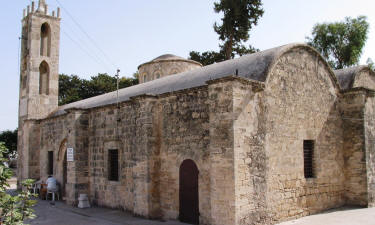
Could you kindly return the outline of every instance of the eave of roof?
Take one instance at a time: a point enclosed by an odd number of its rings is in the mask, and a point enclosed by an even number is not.
[[[207,81],[213,80],[236,74],[240,77],[251,80],[265,82],[269,73],[277,62],[278,59],[285,53],[295,48],[304,48],[312,51],[321,57],[314,49],[307,45],[303,44],[290,44],[247,55],[215,64],[193,70],[165,77],[119,90],[119,102],[129,101],[131,97],[147,94],[156,95],[207,85]],[[61,106],[50,116],[56,116],[66,113],[65,109],[74,108],[87,109],[107,105],[115,104],[117,100],[117,93],[113,92],[109,93],[87,99]],[[330,71],[333,82],[339,92],[339,86],[336,77],[326,62],[327,67]]]

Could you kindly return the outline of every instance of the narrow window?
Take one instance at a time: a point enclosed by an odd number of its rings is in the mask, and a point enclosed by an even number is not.
[[[53,166],[54,168],[53,162],[54,164],[53,157],[54,159],[53,155],[53,151],[48,151],[48,175],[53,175]]]
[[[157,71],[154,75],[154,79],[158,79],[162,76],[161,75],[160,71]]]
[[[39,71],[39,94],[43,94],[48,95],[49,93],[49,68],[48,64],[44,61],[40,64]]]
[[[49,57],[50,56],[51,40],[51,31],[49,25],[46,23],[44,23],[41,27],[40,47],[40,54],[41,56],[45,56]]]
[[[304,172],[305,178],[313,178],[315,177],[314,170],[314,141],[312,140],[304,140],[303,146],[304,150]]]
[[[108,166],[109,164],[108,171],[108,179],[111,181],[118,181],[119,179],[118,164],[118,150],[116,149],[112,149],[108,151]]]

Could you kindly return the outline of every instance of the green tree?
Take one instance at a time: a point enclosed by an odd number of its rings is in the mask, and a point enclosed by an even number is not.
[[[137,71],[136,73],[134,73],[132,78],[130,78],[124,77],[120,78],[119,83],[119,87],[120,89],[132,86],[139,84],[139,75]]]
[[[88,80],[79,78],[77,75],[73,75],[69,76],[62,73],[59,77],[59,105],[62,105],[74,102],[88,98],[114,91],[117,89],[117,79],[114,77],[107,74],[100,74],[93,76]],[[135,73],[132,78],[123,77],[119,79],[119,88],[124,88],[138,84],[138,80],[137,73]]]
[[[204,66],[212,64],[216,62],[220,62],[225,60],[225,54],[222,52],[209,51],[201,53],[200,52],[192,51],[191,51],[189,55],[191,55],[188,57],[192,60],[199,62]]]
[[[222,24],[220,25],[215,22],[214,27],[215,32],[219,34],[219,39],[224,43],[220,46],[225,54],[225,59],[230,59],[234,57],[234,53],[240,55],[253,50],[251,46],[247,49],[242,43],[248,41],[249,37],[250,37],[249,33],[253,26],[257,25],[259,19],[264,13],[261,0],[222,0],[218,3],[214,3],[214,8],[216,13],[223,13]]]
[[[13,131],[8,130],[0,133],[0,142],[2,142],[4,143],[6,148],[9,150],[6,154],[5,157],[7,158],[10,156],[8,155],[14,156],[17,152],[17,145],[18,133],[18,129],[16,129]]]
[[[72,75],[70,76],[63,74],[62,73],[59,77],[59,105],[62,105],[77,101],[83,99],[85,95],[86,89],[86,85],[87,87],[86,81],[80,78],[76,75]]]
[[[250,39],[250,30],[258,24],[259,18],[263,16],[264,12],[261,0],[221,0],[218,2],[214,3],[214,9],[216,13],[223,13],[222,24],[214,23],[214,31],[219,35],[219,39],[223,42],[219,45],[220,49],[220,52],[210,51],[204,52],[202,53],[194,51],[190,52],[190,59],[194,60],[206,65],[234,58],[234,57],[252,53],[259,51],[259,50],[251,46],[247,47],[243,44]]]
[[[35,218],[32,207],[36,204],[35,200],[30,199],[37,196],[29,192],[34,181],[29,179],[22,182],[23,190],[14,196],[11,195],[6,192],[7,188],[9,188],[8,179],[12,178],[12,171],[8,168],[6,164],[7,160],[4,156],[8,152],[4,144],[0,142],[0,218],[1,224],[6,225],[23,225],[25,220]]]
[[[371,58],[368,58],[366,62],[369,68],[375,72],[375,64],[372,60]]]
[[[334,69],[341,69],[358,64],[361,55],[367,39],[369,25],[365,16],[360,16],[357,18],[346,17],[344,21],[340,22],[317,24],[314,26],[311,37],[307,37],[308,44],[317,49],[327,60],[331,64]]]

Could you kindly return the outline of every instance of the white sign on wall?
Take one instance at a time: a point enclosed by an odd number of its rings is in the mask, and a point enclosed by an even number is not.
[[[74,160],[74,149],[72,148],[67,148],[67,161],[69,162],[73,162]]]

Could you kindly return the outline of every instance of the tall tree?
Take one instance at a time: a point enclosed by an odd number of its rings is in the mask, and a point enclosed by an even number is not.
[[[307,37],[308,44],[315,48],[324,56],[334,69],[340,69],[354,65],[358,63],[367,39],[369,25],[365,16],[360,16],[357,18],[346,17],[344,21],[340,22],[317,24],[314,26],[311,37]]]
[[[190,59],[197,61],[205,65],[211,64],[234,58],[236,56],[253,53],[259,51],[259,50],[251,46],[247,47],[243,43],[249,40],[250,36],[249,32],[258,22],[259,18],[263,16],[264,12],[261,0],[221,0],[218,2],[214,3],[214,9],[216,13],[223,13],[222,24],[214,23],[214,31],[219,35],[219,39],[223,42],[219,45],[220,49],[220,52],[210,51],[204,52],[202,53],[194,51],[190,52]]]
[[[220,62],[225,60],[225,56],[224,52],[220,52],[210,51],[199,53],[201,52],[191,51],[189,55],[189,58],[192,60],[199,62],[204,66],[212,64],[216,62]]]
[[[264,13],[261,0],[222,0],[218,3],[214,3],[214,8],[216,13],[223,13],[222,24],[215,23],[214,28],[215,32],[219,34],[219,39],[224,43],[220,46],[225,55],[225,59],[230,59],[234,57],[234,53],[240,55],[254,48],[246,48],[242,43],[248,41],[249,37],[250,37],[249,33],[253,26],[257,25],[259,19]]]

